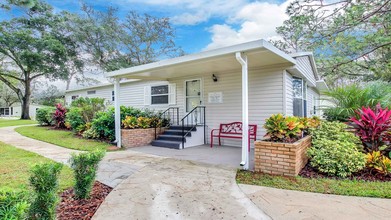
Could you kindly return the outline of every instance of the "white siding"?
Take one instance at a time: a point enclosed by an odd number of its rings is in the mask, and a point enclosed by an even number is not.
[[[183,117],[185,113],[185,80],[201,79],[202,87],[203,104],[206,106],[207,139],[210,144],[210,133],[211,129],[218,128],[220,123],[228,123],[242,120],[242,109],[241,72],[233,72],[229,73],[214,73],[218,78],[218,82],[214,82],[211,77],[212,73],[207,73],[189,77],[172,79],[168,82],[150,81],[140,81],[123,84],[121,84],[121,90],[120,99],[121,105],[132,106],[138,108],[151,108],[161,110],[167,109],[169,105],[144,106],[144,86],[151,85],[168,84],[176,84],[176,106],[180,106],[180,117]],[[262,139],[266,131],[262,127],[265,120],[273,114],[283,113],[283,70],[273,71],[258,70],[256,71],[249,71],[249,123],[258,125],[257,139]],[[95,88],[97,94],[88,96],[93,97],[111,98],[112,86],[107,87]],[[223,96],[223,103],[217,104],[208,103],[208,92],[222,92]],[[87,97],[87,90],[94,90],[92,89],[86,89],[77,91],[67,92],[66,96],[69,98],[73,95],[78,95],[82,97]],[[222,139],[222,145],[241,146],[240,140],[226,139]]]
[[[297,63],[297,65],[296,65],[300,72],[304,74],[306,79],[308,80],[308,82],[314,86],[316,85],[316,81],[314,73],[308,56],[301,56],[303,57],[299,57],[295,58]]]
[[[286,76],[285,82],[286,98],[286,115],[288,115],[292,116],[293,114],[293,82],[292,84],[293,79],[292,75],[287,72],[285,72]]]
[[[242,120],[242,115],[241,72],[227,73],[215,74],[218,78],[217,82],[212,81],[211,74],[205,74],[191,77],[172,80],[171,83],[176,83],[177,87],[177,105],[181,107],[181,116],[184,116],[184,101],[185,103],[184,90],[185,80],[197,79],[201,78],[203,86],[203,102],[206,107],[207,135],[208,144],[210,141],[210,133],[211,129],[218,128],[220,123],[228,123]],[[265,132],[262,126],[266,118],[270,117],[270,114],[283,113],[283,84],[282,71],[271,71],[267,72],[255,71],[249,71],[249,123],[258,125],[257,139],[262,139]],[[208,92],[223,92],[223,103],[217,104],[208,103]],[[227,145],[240,146],[240,140],[226,139],[222,139],[222,144]]]

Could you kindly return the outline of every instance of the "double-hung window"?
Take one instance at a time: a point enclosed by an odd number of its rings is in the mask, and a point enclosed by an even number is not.
[[[307,86],[304,80],[300,78],[293,78],[293,82],[292,80],[293,86],[293,115],[295,116],[306,117],[307,115],[307,105],[306,101],[307,91]]]
[[[167,85],[159,85],[157,86],[151,86],[151,103],[152,105],[157,104],[168,104],[169,102],[169,86]]]

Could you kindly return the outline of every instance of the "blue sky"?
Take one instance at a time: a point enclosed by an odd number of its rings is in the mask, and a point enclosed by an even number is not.
[[[83,0],[88,4],[99,10],[104,10],[108,6],[113,6],[119,8],[119,15],[122,16],[129,10],[133,10],[139,13],[146,13],[160,17],[169,17],[176,31],[175,43],[184,49],[186,53],[192,53],[201,51],[263,38],[265,39],[276,38],[275,27],[280,26],[287,17],[284,13],[289,0],[261,0],[257,1],[251,0]],[[57,10],[66,10],[76,12],[80,9],[80,0],[46,0]],[[0,15],[0,19],[11,16],[11,12],[6,14]]]

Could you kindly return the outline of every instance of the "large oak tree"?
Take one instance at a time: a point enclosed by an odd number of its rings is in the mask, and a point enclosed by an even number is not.
[[[51,6],[42,2],[36,2],[31,8],[19,8],[21,15],[4,21],[0,22],[0,55],[4,57],[4,61],[0,68],[0,81],[4,82],[10,88],[16,93],[21,103],[22,107],[21,119],[30,119],[29,110],[31,95],[31,85],[34,80],[45,77],[51,79],[58,79],[70,74],[66,64],[71,58],[75,56],[76,50],[75,45],[71,39],[67,35],[62,32],[61,25],[65,22],[64,17],[54,14]],[[14,1],[10,1],[6,8],[14,8],[20,6],[13,4]],[[23,87],[17,87],[10,81],[17,80]]]

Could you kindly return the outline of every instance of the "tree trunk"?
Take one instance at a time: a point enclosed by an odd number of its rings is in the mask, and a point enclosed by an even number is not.
[[[30,80],[27,80],[25,83],[25,92],[23,98],[22,96],[21,105],[22,111],[21,115],[21,119],[31,119],[29,114],[30,102],[31,95]]]

